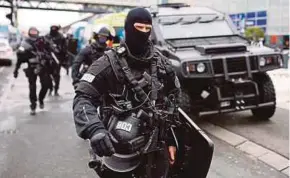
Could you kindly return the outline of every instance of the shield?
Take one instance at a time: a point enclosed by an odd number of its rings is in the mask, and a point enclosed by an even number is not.
[[[170,168],[168,173],[168,158],[167,154],[156,152],[153,159],[156,164],[154,165],[163,165],[163,166],[153,168],[151,174],[153,175],[152,178],[193,178],[206,178],[209,170],[212,159],[214,146],[211,140],[190,118],[183,110],[179,108],[180,120],[182,123],[180,126],[173,129],[174,134],[173,135],[176,141],[177,150],[176,154],[176,159],[174,165]],[[124,155],[119,155],[115,154],[115,155],[109,158],[107,157],[97,160],[95,156],[89,164],[90,168],[94,168],[98,175],[102,175],[103,173],[100,168],[103,164],[111,170],[115,171],[119,175],[124,172],[134,170],[139,164],[139,158],[134,154],[124,157]],[[139,167],[140,171],[146,171],[146,166],[142,164],[144,166]],[[159,161],[157,164],[155,161]]]
[[[192,178],[190,177],[199,178],[206,178],[207,174],[209,170],[213,155],[214,145],[212,141],[190,118],[180,107],[179,110],[179,115],[182,125],[178,128],[173,129],[177,139],[177,152],[176,161],[173,167],[170,171],[170,177],[175,178]]]

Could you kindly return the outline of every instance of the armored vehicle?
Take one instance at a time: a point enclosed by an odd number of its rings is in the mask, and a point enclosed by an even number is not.
[[[151,36],[153,42],[163,54],[170,59],[180,79],[183,90],[182,108],[188,113],[193,113],[197,116],[251,110],[254,116],[259,119],[266,120],[270,118],[274,115],[276,106],[276,99],[274,86],[267,72],[281,67],[283,63],[281,51],[262,45],[254,45],[244,37],[240,33],[236,28],[227,14],[215,10],[207,7],[190,7],[189,5],[176,3],[177,4],[164,4],[150,9],[153,17],[153,28]]]

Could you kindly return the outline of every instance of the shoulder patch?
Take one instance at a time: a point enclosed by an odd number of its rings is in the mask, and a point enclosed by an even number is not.
[[[86,81],[90,83],[92,83],[95,78],[95,76],[89,73],[85,73],[82,77],[81,79],[82,81]]]
[[[120,46],[122,47],[117,48],[117,51],[116,49],[117,54],[121,55],[125,53],[126,49],[124,46]]]

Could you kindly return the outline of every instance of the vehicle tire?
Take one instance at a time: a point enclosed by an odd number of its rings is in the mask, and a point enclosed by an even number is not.
[[[258,119],[263,120],[269,120],[274,114],[276,109],[276,98],[275,89],[271,79],[267,73],[260,73],[254,77],[254,79],[257,83],[260,96],[260,103],[271,102],[275,102],[275,104],[273,106],[269,106],[260,108],[252,109],[252,112],[254,116]]]

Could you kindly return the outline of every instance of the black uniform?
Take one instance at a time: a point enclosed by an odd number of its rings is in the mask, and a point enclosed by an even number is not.
[[[148,11],[142,8],[138,8],[130,11],[127,17],[125,26],[126,36],[126,43],[122,45],[115,50],[110,50],[102,57],[93,63],[86,73],[82,77],[76,91],[76,96],[73,103],[74,117],[77,132],[80,137],[84,139],[90,139],[93,152],[102,158],[100,162],[100,167],[91,165],[101,177],[139,177],[152,177],[157,178],[166,176],[169,167],[167,149],[167,145],[176,145],[168,131],[171,124],[165,125],[168,113],[173,113],[172,122],[178,115],[177,110],[180,92],[180,87],[178,79],[175,74],[168,59],[161,55],[148,40],[150,31],[146,33],[140,32],[133,28],[136,22],[143,23],[152,24],[151,17]]]
[[[67,48],[68,60],[67,75],[69,75],[69,67],[71,67],[75,57],[76,57],[77,53],[77,46],[78,40],[73,38],[73,35],[69,34],[68,34],[66,39],[67,41]]]
[[[130,88],[125,81],[122,81],[123,74],[120,67],[117,69],[111,66],[109,57],[105,56],[96,61],[95,61],[81,80],[76,92],[77,94],[74,100],[74,116],[77,132],[80,137],[84,139],[90,139],[97,133],[102,132],[106,132],[107,127],[103,123],[101,120],[105,118],[99,118],[98,115],[97,108],[104,105],[105,102],[108,106],[111,104],[108,96],[112,94],[115,95],[121,95],[125,89],[128,94],[128,96],[134,104],[133,108],[140,103],[134,99],[135,93]],[[173,93],[177,95],[179,94],[179,88],[175,85],[176,77],[168,60],[159,53],[153,49],[152,55],[150,55],[147,62],[135,61],[133,56],[126,56],[130,68],[134,76],[138,81],[142,81],[144,72],[150,74],[152,60],[157,60],[158,69],[157,73],[160,84],[164,86],[163,90],[158,92],[159,97],[157,100],[156,105],[164,103],[163,97]],[[144,86],[145,92],[149,92],[152,88],[149,83],[148,86]],[[117,53],[114,51],[109,51],[109,53]],[[111,59],[111,61],[117,61],[116,57],[115,59]],[[118,70],[117,73],[113,70]]]
[[[38,98],[40,106],[41,108],[45,107],[43,101],[50,85],[49,68],[49,63],[50,57],[48,53],[49,48],[45,42],[44,38],[28,38],[23,40],[21,45],[17,52],[17,61],[16,66],[14,72],[15,79],[18,75],[18,71],[22,63],[27,63],[28,67],[24,71],[28,79],[29,85],[29,91],[30,107],[33,115],[37,105],[36,84],[37,77],[39,76],[41,87]]]
[[[65,66],[63,67],[67,68],[68,59],[67,50],[67,43],[65,38],[62,34],[58,32],[58,28],[55,29],[54,30],[52,26],[51,29],[50,33],[45,36],[46,38],[47,39],[51,41],[54,45],[55,49],[54,51],[58,51],[55,54],[59,61],[59,64],[55,63],[53,67],[53,69],[54,69],[52,74],[54,81],[54,91],[57,96],[60,82],[60,74],[61,66]]]
[[[80,51],[80,53],[78,54],[73,62],[72,69],[72,73],[73,85],[74,85],[79,82],[80,79],[87,70],[88,68],[93,62],[101,57],[107,49],[105,46],[101,45],[100,45],[96,42],[89,45]],[[81,65],[84,65],[81,67],[83,67],[81,71],[80,70]]]

